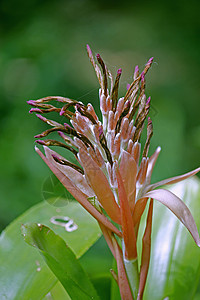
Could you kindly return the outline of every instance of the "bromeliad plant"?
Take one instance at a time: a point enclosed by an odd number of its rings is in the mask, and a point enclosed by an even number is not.
[[[200,248],[200,239],[195,222],[189,210],[182,200],[168,190],[160,188],[160,186],[179,182],[199,172],[200,168],[180,176],[171,178],[152,184],[151,177],[153,169],[161,149],[159,146],[153,155],[148,157],[150,142],[153,132],[152,120],[148,117],[151,99],[146,99],[145,90],[145,77],[154,59],[150,58],[141,74],[137,65],[134,72],[134,81],[127,87],[127,91],[124,97],[118,99],[118,88],[122,70],[118,70],[115,80],[100,56],[96,54],[96,62],[92,54],[91,49],[87,46],[88,55],[96,73],[100,86],[99,94],[102,117],[101,122],[90,103],[86,105],[79,101],[57,96],[43,98],[38,100],[29,100],[28,103],[33,106],[29,112],[36,112],[39,119],[51,126],[51,128],[36,136],[36,142],[44,147],[45,155],[36,147],[36,151],[68,191],[98,222],[107,243],[117,263],[117,274],[112,273],[119,286],[121,299],[142,299],[146,281],[150,260],[153,207],[153,199],[159,201],[172,211],[188,230],[196,243]],[[145,232],[143,236],[141,265],[139,267],[137,248],[138,231],[142,215],[148,202],[150,198]],[[49,148],[49,146],[60,146],[72,152],[77,162],[76,165]],[[55,112],[66,118],[67,123],[61,124],[43,116],[43,114]],[[147,122],[147,139],[142,151],[140,138]],[[57,132],[63,141],[59,141],[51,139],[41,140],[53,132]],[[51,101],[60,103],[62,107],[54,106]]]

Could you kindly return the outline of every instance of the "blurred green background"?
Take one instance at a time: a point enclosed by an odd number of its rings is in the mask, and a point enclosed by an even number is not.
[[[98,105],[98,83],[91,65],[87,57],[85,45],[89,43],[94,53],[101,53],[108,67],[115,73],[117,69],[121,67],[123,71],[120,88],[120,96],[125,93],[127,83],[131,82],[135,65],[139,64],[140,71],[151,56],[155,57],[153,65],[147,76],[147,94],[152,96],[151,116],[153,120],[154,130],[150,153],[160,144],[162,150],[153,177],[154,181],[186,172],[200,165],[200,124],[199,120],[200,98],[199,78],[200,55],[200,35],[199,1],[192,0],[188,1],[116,1],[69,0],[47,1],[31,0],[27,1],[1,0],[0,5],[0,139],[1,170],[0,175],[0,226],[1,230],[16,217],[31,206],[42,201],[42,184],[51,173],[34,151],[34,136],[42,131],[47,127],[34,116],[27,113],[29,109],[26,100],[39,98],[50,95],[61,95]]]

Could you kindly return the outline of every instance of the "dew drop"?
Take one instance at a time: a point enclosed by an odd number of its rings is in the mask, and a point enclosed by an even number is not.
[[[41,271],[40,263],[37,259],[35,262],[37,267],[36,271],[38,272]]]
[[[59,226],[64,227],[67,232],[72,232],[78,229],[78,226],[73,220],[66,216],[53,216],[50,220],[51,223]]]

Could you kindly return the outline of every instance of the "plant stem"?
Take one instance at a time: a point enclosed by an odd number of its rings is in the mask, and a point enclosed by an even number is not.
[[[131,260],[127,260],[129,259],[125,258],[125,246],[123,238],[122,241],[122,245],[123,259],[125,267],[125,268],[129,282],[129,285],[131,289],[134,300],[137,300],[139,287],[139,280],[138,263],[138,258],[133,259]]]
[[[138,259],[137,258],[133,260],[128,260],[124,258],[124,263],[127,275],[129,282],[130,288],[131,288],[134,299],[135,300],[136,300],[138,295],[139,281],[138,263]]]

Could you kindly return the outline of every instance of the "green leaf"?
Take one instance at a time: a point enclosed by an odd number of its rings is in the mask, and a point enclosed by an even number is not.
[[[155,300],[165,299],[176,300],[176,299],[187,300],[193,299],[200,279],[200,249],[194,242],[189,233],[179,220],[165,207],[161,204],[155,201],[153,224],[152,245],[150,267],[147,279],[147,283],[144,294],[144,300],[154,299]],[[200,180],[194,177],[174,185],[169,189],[183,200],[190,210],[196,222],[198,230],[200,231]]]
[[[112,267],[113,257],[111,252],[103,236],[80,258],[80,261],[84,269],[86,269],[89,276],[100,298],[104,300],[110,300],[110,286],[112,278],[112,275],[110,274],[110,270]],[[115,283],[117,287],[117,283],[115,282]]]
[[[9,225],[2,233],[0,237],[0,299],[13,299],[17,300],[26,299],[38,300],[44,298],[46,294],[50,292],[58,280],[52,272],[47,266],[38,252],[25,243],[21,234],[21,226],[23,223],[32,222],[42,223],[49,227],[62,237],[64,240],[74,252],[77,258],[81,256],[94,244],[101,234],[97,222],[76,202],[69,202],[65,207],[59,208],[51,206],[46,202],[42,202],[29,210]],[[68,233],[63,226],[57,225],[51,222],[51,217],[62,217],[66,216],[73,220],[78,226],[77,230]]]
[[[80,299],[84,300],[93,299],[99,299],[95,290],[89,278],[76,258],[74,254],[70,248],[66,244],[62,238],[54,233],[50,228],[40,224],[33,223],[30,223],[22,225],[22,232],[24,236],[25,241],[30,245],[34,247],[39,249],[45,261],[50,268],[62,284],[68,293],[71,299]]]
[[[62,284],[58,281],[48,294],[42,299],[45,300],[56,300],[60,299],[65,300],[71,300],[71,299],[62,285]]]

